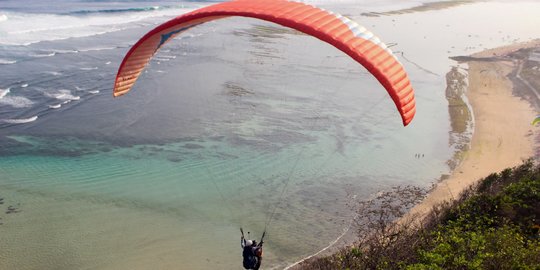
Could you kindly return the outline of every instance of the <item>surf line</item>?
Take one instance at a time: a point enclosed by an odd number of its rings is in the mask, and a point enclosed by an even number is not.
[[[330,242],[328,246],[327,246],[315,253],[306,257],[305,257],[298,261],[284,268],[283,270],[288,270],[295,266],[308,260],[316,256],[317,256],[328,249],[334,245],[345,236],[346,233],[349,232],[353,224],[354,220],[356,220],[358,216],[358,214],[357,213],[350,221],[347,227],[343,230],[342,234],[337,237],[334,241]]]

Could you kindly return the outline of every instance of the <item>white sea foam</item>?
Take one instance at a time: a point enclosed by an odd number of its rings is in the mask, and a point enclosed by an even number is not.
[[[193,8],[179,8],[153,9],[148,9],[148,11],[129,12],[125,12],[118,16],[118,14],[103,12],[93,12],[82,14],[56,14],[34,13],[4,12],[0,17],[0,33],[3,33],[0,44],[5,45],[28,45],[42,41],[49,41],[92,36],[129,29],[138,28],[146,22],[164,21],[163,16],[166,19],[174,17],[193,10]]]
[[[181,39],[187,39],[201,36],[204,34],[200,33],[196,34],[190,33],[186,33],[188,34],[185,34],[179,37]]]
[[[15,108],[21,108],[30,107],[30,106],[35,103],[33,102],[27,98],[22,96],[4,96],[4,97],[0,99],[0,104],[5,105],[11,106]]]
[[[21,88],[25,88],[29,86],[27,85],[29,84],[25,83],[21,85]]]
[[[98,90],[92,90],[88,92],[92,94],[97,94],[101,92]]]
[[[56,104],[52,105],[48,105],[49,108],[53,109],[57,109],[61,107],[63,105],[61,104]]]
[[[62,98],[64,99],[68,98],[70,100],[80,100],[80,96],[66,95],[68,96]]]
[[[64,89],[54,92],[50,93],[50,92],[45,93],[46,96],[54,98],[59,100],[70,101],[79,100],[80,98],[80,96],[76,96],[72,94],[70,90]]]
[[[0,65],[4,65],[13,64],[17,62],[16,60],[2,59],[0,59]]]
[[[109,50],[115,49],[118,47],[113,46],[110,46],[106,47],[96,47],[82,48],[77,51],[84,52],[96,51]]]
[[[97,67],[83,67],[79,69],[82,70],[87,71],[92,70],[96,70],[99,68]]]
[[[76,53],[80,52],[77,50],[66,50],[58,49],[54,49],[50,51],[61,54]]]
[[[59,76],[63,74],[61,72],[51,71],[46,71],[45,73],[56,76]]]
[[[176,58],[176,56],[172,55],[159,55],[153,58],[157,61],[169,61]]]
[[[108,65],[111,64],[111,61],[109,61],[104,64]]]
[[[9,93],[10,93],[10,88],[6,88],[8,89],[0,89],[0,99],[1,99]]]
[[[13,119],[4,119],[0,120],[1,121],[5,123],[16,124],[20,124],[32,122],[37,120],[38,118],[38,116],[34,116],[32,117],[27,118]]]
[[[30,54],[30,56],[35,57],[48,57],[55,56],[56,54],[56,52],[44,52],[42,53],[36,53]]]

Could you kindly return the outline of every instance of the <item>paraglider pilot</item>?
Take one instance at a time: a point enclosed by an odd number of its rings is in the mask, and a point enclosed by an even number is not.
[[[255,240],[245,239],[242,229],[241,230],[242,233],[241,238],[241,246],[243,250],[242,254],[243,258],[243,265],[245,269],[250,269],[257,270],[260,268],[262,260],[262,247],[263,243],[262,238],[260,243],[257,243]],[[249,231],[248,234],[249,236]]]

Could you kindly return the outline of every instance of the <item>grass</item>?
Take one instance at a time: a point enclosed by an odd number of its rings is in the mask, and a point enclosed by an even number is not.
[[[330,256],[314,259],[301,264],[299,268],[307,270],[318,269],[407,269],[411,270],[428,269],[540,269],[540,166],[536,165],[531,159],[519,166],[490,175],[465,191],[454,201],[439,205],[433,208],[430,214],[420,220],[414,219],[399,223],[394,222],[403,212],[398,211],[401,201],[410,202],[417,199],[412,191],[404,194],[412,194],[393,202],[377,203],[368,202],[360,207],[359,214],[364,218],[360,221],[359,242]]]

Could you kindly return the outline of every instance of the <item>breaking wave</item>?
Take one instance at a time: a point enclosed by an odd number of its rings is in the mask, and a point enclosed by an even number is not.
[[[55,93],[45,93],[46,96],[54,98],[59,100],[70,101],[79,100],[80,98],[80,96],[76,96],[72,94],[70,90],[69,90],[64,89],[60,90]]]
[[[0,104],[5,105],[7,105],[16,108],[23,108],[30,107],[30,106],[35,103],[25,97],[19,96],[6,96],[4,95],[0,100]]]
[[[13,64],[17,62],[16,60],[0,59],[0,65],[4,65]]]
[[[0,89],[0,99],[1,99],[9,93],[10,93],[10,88],[6,88],[8,89]]]
[[[92,70],[96,70],[99,68],[97,67],[81,67],[80,70],[87,71]]]
[[[138,8],[111,9],[97,10],[83,10],[57,14],[43,13],[6,12],[0,16],[0,32],[3,36],[0,40],[0,45],[22,45],[27,46],[36,43],[44,41],[65,40],[63,39],[85,37],[103,34],[141,27],[140,23],[151,22],[157,18],[166,17],[174,17],[192,10],[196,7],[191,8],[180,5],[178,6],[158,6]]]
[[[4,119],[0,120],[2,122],[12,124],[20,124],[32,122],[36,121],[38,118],[38,116],[34,116],[29,118],[9,119]]]
[[[151,7],[131,8],[109,9],[87,10],[81,10],[69,12],[68,14],[89,14],[102,13],[109,14],[114,13],[114,14],[118,13],[137,12],[143,12],[160,10],[172,8],[176,8],[172,6],[149,6]]]
[[[43,73],[49,74],[55,76],[59,76],[63,74],[61,72],[53,71],[47,71]]]
[[[36,53],[30,54],[30,56],[35,57],[48,57],[55,56],[56,54],[56,52],[44,52],[42,53]]]

